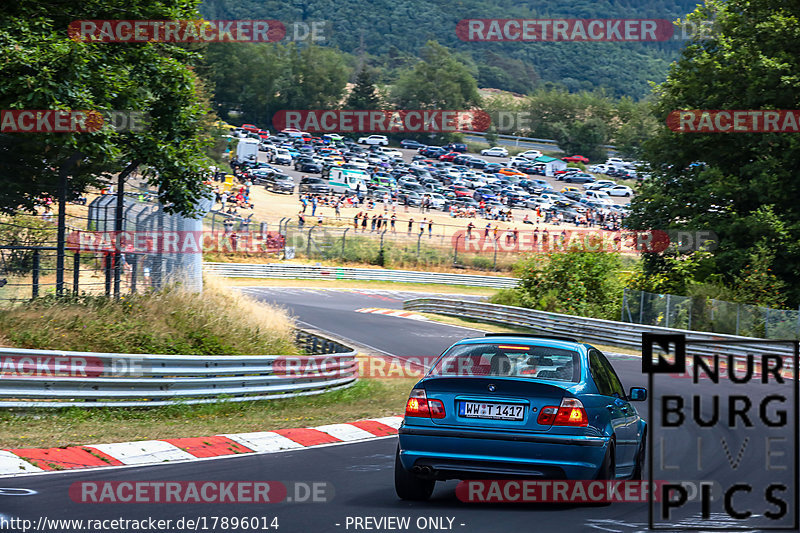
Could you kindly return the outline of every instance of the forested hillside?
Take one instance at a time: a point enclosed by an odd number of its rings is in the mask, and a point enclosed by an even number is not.
[[[529,42],[464,42],[457,37],[455,29],[459,20],[473,18],[643,18],[676,20],[691,11],[700,0],[544,0],[528,1],[506,0],[466,0],[447,2],[422,0],[204,0],[200,9],[205,17],[217,19],[275,19],[288,23],[299,21],[326,21],[325,44],[355,55],[363,54],[368,65],[375,67],[387,83],[394,79],[398,71],[416,61],[420,50],[428,40],[435,40],[454,51],[469,68],[481,87],[492,87],[524,94],[547,82],[559,84],[571,91],[605,88],[613,95],[639,98],[649,93],[649,81],[663,82],[669,64],[677,57],[683,41],[635,43]]]

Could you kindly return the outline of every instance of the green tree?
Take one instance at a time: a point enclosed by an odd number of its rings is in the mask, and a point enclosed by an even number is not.
[[[345,103],[345,108],[359,110],[373,110],[381,108],[381,99],[375,85],[375,79],[367,68],[362,67],[357,74],[354,85]]]
[[[570,123],[557,123],[553,125],[553,135],[560,148],[568,154],[580,154],[592,160],[602,160],[606,158],[607,152],[602,146],[606,141],[607,131],[606,123],[599,118],[592,117],[585,121],[574,121]]]
[[[149,113],[150,119],[144,131],[116,131],[106,127],[94,133],[10,133],[0,138],[0,164],[5,175],[0,182],[0,210],[7,212],[33,208],[44,195],[56,196],[60,171],[72,157],[78,162],[70,171],[69,189],[72,196],[102,184],[133,160],[153,169],[149,178],[168,210],[189,213],[206,190],[202,182],[208,160],[204,153],[212,120],[204,103],[203,85],[192,69],[200,57],[193,46],[162,43],[118,44],[75,42],[68,37],[67,28],[72,20],[116,18],[120,12],[130,19],[198,19],[197,0],[158,1],[154,0],[62,0],[54,3],[26,2],[6,4],[0,16],[0,109],[125,111],[134,110]]]
[[[652,175],[632,203],[633,213],[629,221],[633,227],[688,230],[707,229],[717,232],[719,243],[714,253],[717,274],[728,283],[745,278],[755,250],[763,246],[759,269],[768,271],[784,284],[788,303],[793,306],[800,304],[800,288],[795,281],[800,278],[800,214],[796,200],[800,192],[800,182],[796,177],[800,155],[800,138],[793,134],[767,133],[680,133],[669,130],[664,124],[671,111],[687,109],[799,109],[800,102],[800,5],[773,0],[710,0],[687,18],[696,24],[713,19],[715,31],[705,39],[692,42],[671,69],[666,82],[657,88],[655,110],[661,126],[655,138],[645,144],[644,156],[652,169]],[[645,259],[646,273],[657,271],[663,264],[657,255]]]
[[[398,107],[402,109],[426,109],[457,110],[470,109],[479,105],[481,101],[476,82],[466,66],[455,58],[447,49],[434,41],[429,41],[420,53],[422,60],[401,75],[397,81],[392,95]]]
[[[214,106],[221,117],[240,123],[253,123],[262,127],[270,126],[274,113],[284,109],[334,109],[340,106],[349,73],[342,53],[335,49],[316,46],[299,47],[294,43],[287,45],[259,43],[225,43],[209,47],[206,56],[206,70],[209,81],[214,90]]]
[[[535,254],[515,264],[515,272],[520,280],[518,288],[508,291],[502,291],[490,301],[494,303],[516,305],[548,311],[609,319],[618,319],[623,287],[620,277],[621,260],[619,254],[587,251],[571,251],[546,255]]]

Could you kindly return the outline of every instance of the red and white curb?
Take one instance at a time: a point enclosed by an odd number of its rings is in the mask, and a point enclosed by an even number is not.
[[[54,448],[24,448],[0,450],[0,476],[20,475],[37,472],[133,465],[161,464],[169,462],[252,453],[268,453],[334,443],[361,441],[395,435],[404,418],[393,416],[339,424],[332,424],[309,428],[298,428],[261,432],[227,434],[208,437],[181,438]]]
[[[380,314],[389,316],[412,319],[415,320],[428,320],[428,318],[416,313],[402,310],[378,308],[363,308],[355,310],[355,312],[364,313]]]

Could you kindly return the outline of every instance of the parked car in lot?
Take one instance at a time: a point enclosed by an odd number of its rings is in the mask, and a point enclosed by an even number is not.
[[[467,145],[463,143],[450,143],[445,147],[455,152],[465,153],[467,150]]]
[[[379,151],[383,154],[388,157],[393,158],[393,157],[402,158],[404,153],[397,149],[384,147]]]
[[[292,156],[288,150],[284,148],[276,148],[272,156],[272,162],[276,164],[285,165],[291,165],[293,161]]]
[[[593,183],[585,184],[584,188],[588,190],[593,190],[602,189],[613,186],[617,185],[615,181],[609,180],[598,180]]]
[[[265,189],[278,193],[286,193],[291,194],[294,192],[295,184],[294,179],[287,175],[275,173],[267,177],[265,185]]]
[[[633,195],[633,191],[630,187],[623,185],[616,185],[601,189],[611,196],[618,196],[629,197]]]
[[[401,147],[408,149],[418,149],[427,146],[415,140],[408,139],[404,139],[400,141]]]
[[[371,135],[367,137],[361,137],[357,140],[359,144],[373,145],[386,146],[388,145],[388,138],[383,135]]]
[[[504,157],[508,157],[508,151],[502,147],[497,146],[481,150],[481,155],[486,156]]]
[[[407,204],[411,206],[417,206],[421,205],[422,197],[420,193],[416,191],[406,190],[398,193],[398,201],[402,204]]]
[[[456,185],[452,187],[452,191],[455,193],[456,197],[470,197],[474,194],[470,189],[464,186],[460,185]]]
[[[598,200],[605,199],[609,199],[609,195],[602,190],[589,190],[584,193],[585,198]]]
[[[478,208],[480,203],[473,198],[468,196],[462,196],[458,197],[454,200],[455,205],[462,208],[471,207]]]
[[[441,194],[433,192],[428,193],[423,193],[422,198],[425,199],[427,198],[431,203],[431,207],[439,210],[443,209],[447,202],[446,198]]]
[[[528,150],[517,155],[520,157],[524,157],[524,158],[532,160],[542,156],[544,154],[540,151],[536,150]]]
[[[322,172],[322,165],[314,161],[306,161],[295,167],[299,172],[321,174]]]
[[[299,194],[304,192],[317,194],[326,194],[330,193],[330,187],[327,181],[320,178],[312,177],[303,177],[299,185],[298,190]]]
[[[477,169],[484,169],[488,163],[484,160],[479,158],[473,157],[467,163],[467,164],[470,168]]]
[[[583,164],[589,163],[589,159],[581,155],[574,155],[570,156],[561,158],[563,160],[562,161],[574,163],[585,163]]]
[[[642,479],[645,465],[647,423],[642,419],[633,403],[647,399],[647,389],[635,387],[626,392],[610,361],[596,348],[569,338],[510,334],[489,334],[484,337],[461,340],[446,350],[423,379],[414,386],[407,401],[404,421],[399,429],[394,474],[395,489],[399,498],[409,500],[426,500],[432,494],[436,481],[507,477],[601,480]]]
[[[569,174],[564,177],[563,181],[567,183],[587,183],[594,182],[595,178],[589,174],[581,173],[572,173],[574,174]]]

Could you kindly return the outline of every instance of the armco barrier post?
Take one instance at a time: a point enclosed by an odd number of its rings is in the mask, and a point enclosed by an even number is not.
[[[107,297],[111,296],[112,284],[112,255],[107,252],[104,255],[105,286],[105,294]]]
[[[346,227],[342,236],[341,258],[342,259],[346,258],[345,257],[345,249],[346,235],[350,228],[351,227]]]
[[[137,277],[138,269],[138,256],[132,253],[130,262],[131,264],[131,283],[130,290],[131,294],[136,292]]]
[[[316,226],[312,226],[309,230],[308,232],[307,241],[307,258],[311,259],[311,251],[312,233]]]
[[[76,296],[79,294],[79,286],[80,264],[80,256],[79,252],[74,253],[73,270],[73,295]]]
[[[454,252],[453,263],[454,265],[458,263],[457,258],[458,260],[458,249],[459,241],[463,235],[459,234],[458,236],[457,234],[456,240],[454,246]]]
[[[40,255],[38,249],[33,249],[33,260],[32,283],[32,299],[37,299],[39,292],[39,286],[40,264]]]

